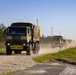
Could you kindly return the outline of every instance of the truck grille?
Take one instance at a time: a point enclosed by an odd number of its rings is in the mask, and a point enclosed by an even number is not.
[[[21,41],[13,41],[10,43],[15,44],[21,44]]]
[[[21,40],[21,36],[12,36],[12,40]]]

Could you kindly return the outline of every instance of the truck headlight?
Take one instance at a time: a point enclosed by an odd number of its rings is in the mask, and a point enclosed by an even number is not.
[[[7,43],[8,47],[10,44],[11,43]]]
[[[23,43],[23,47],[24,46],[27,44]]]
[[[26,39],[26,36],[21,36],[21,39],[24,40]]]
[[[12,36],[7,36],[7,39],[12,39]]]

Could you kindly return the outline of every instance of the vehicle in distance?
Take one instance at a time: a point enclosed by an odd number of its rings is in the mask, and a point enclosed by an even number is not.
[[[6,35],[6,44],[5,42],[6,48],[6,53],[7,55],[11,55],[12,53],[13,50],[15,54],[21,54],[21,51],[26,51],[26,53],[27,55],[36,54],[39,52],[40,46],[40,27],[37,25],[35,25],[31,23],[17,22],[18,23],[13,23],[8,27],[7,27],[5,31]]]
[[[54,36],[52,38],[52,42],[51,45],[52,43],[52,48],[58,47],[61,48],[64,46],[63,37],[58,35]]]

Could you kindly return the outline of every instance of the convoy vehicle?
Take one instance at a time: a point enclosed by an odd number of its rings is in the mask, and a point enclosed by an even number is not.
[[[52,38],[52,48],[58,47],[62,48],[64,46],[63,37],[58,35],[54,36]]]
[[[5,42],[6,48],[6,53],[7,55],[11,55],[12,53],[13,50],[15,54],[21,54],[22,51],[26,51],[26,54],[29,55],[34,54],[38,54],[40,47],[40,27],[37,25],[35,25],[31,23],[17,22],[18,23],[13,23],[8,27],[7,27],[5,31],[6,35],[6,44]]]

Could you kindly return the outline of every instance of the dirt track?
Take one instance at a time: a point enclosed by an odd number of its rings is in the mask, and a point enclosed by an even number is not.
[[[39,54],[28,56],[27,57],[26,53],[21,54],[17,55],[13,55],[9,56],[5,55],[0,55],[0,74],[4,74],[12,71],[22,70],[28,68],[26,67],[30,67],[36,64],[38,64],[32,60],[33,58],[43,54],[51,53],[60,51],[60,49],[58,48],[52,49],[50,44],[45,44],[43,45],[42,43],[41,48]]]
[[[50,45],[47,45],[45,49],[45,45],[42,46],[41,44],[41,48],[39,54],[29,56],[28,57],[24,51],[23,54],[13,55],[8,55],[10,56],[6,55],[0,55],[0,74],[1,74],[5,73],[3,74],[10,72],[11,71],[22,70],[28,67],[30,67],[36,64],[38,64],[32,60],[34,57],[44,54],[57,51],[56,49],[52,50],[54,49],[49,49],[51,48]],[[43,48],[43,46],[44,46],[44,47]]]

